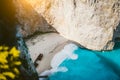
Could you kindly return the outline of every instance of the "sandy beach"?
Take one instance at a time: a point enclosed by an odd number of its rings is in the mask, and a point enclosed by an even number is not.
[[[31,38],[32,39],[26,40],[26,42],[28,47],[33,61],[35,61],[35,59],[40,55],[38,54],[43,54],[43,57],[41,61],[37,61],[38,65],[39,64],[36,69],[37,69],[38,74],[40,74],[40,73],[45,71],[46,70],[52,69],[51,68],[51,66],[50,66],[52,58],[53,58],[55,54],[58,54],[56,53],[63,49],[64,46],[69,43],[69,41],[58,34],[56,33],[48,33],[46,34],[38,35]]]

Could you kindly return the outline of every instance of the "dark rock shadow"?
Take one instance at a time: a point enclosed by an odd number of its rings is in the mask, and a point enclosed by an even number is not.
[[[113,42],[115,42],[114,50],[119,49],[120,49],[120,23],[119,23],[116,29],[115,31],[114,29],[113,38]]]

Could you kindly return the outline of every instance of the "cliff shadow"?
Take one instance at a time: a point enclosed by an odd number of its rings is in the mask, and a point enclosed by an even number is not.
[[[117,30],[114,30],[113,36],[113,40],[115,43],[114,50],[119,49],[120,49],[120,23],[119,23],[116,29]]]

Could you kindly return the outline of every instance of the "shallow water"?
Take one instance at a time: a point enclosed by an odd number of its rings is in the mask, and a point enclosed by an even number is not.
[[[76,59],[72,59],[68,57],[65,58],[63,62],[60,63],[62,64],[59,64],[58,68],[64,67],[68,69],[67,70],[66,72],[60,71],[54,72],[51,76],[50,74],[49,80],[120,80],[120,51],[120,43],[116,43],[114,50],[110,51],[102,52],[91,51],[86,49],[83,49],[78,47],[76,51],[76,49],[73,49],[73,54],[75,54],[79,57]],[[64,51],[65,53],[65,50],[70,51],[67,49],[64,49]],[[55,58],[54,56],[54,60],[55,62]],[[62,51],[61,54],[63,54]],[[58,60],[57,58],[56,60]]]

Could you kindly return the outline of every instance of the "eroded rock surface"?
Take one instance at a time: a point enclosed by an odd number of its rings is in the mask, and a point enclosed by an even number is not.
[[[25,37],[29,35],[31,35],[35,32],[55,32],[55,29],[51,27],[43,17],[35,11],[33,7],[27,2],[25,1],[27,0],[14,0],[15,6],[16,4],[17,14],[16,15],[18,19],[18,21],[20,24],[21,32],[23,35]]]
[[[109,50],[113,49],[114,44],[113,40],[113,36],[114,32],[120,21],[120,0],[34,0],[36,1],[31,0],[27,0],[33,7],[36,12],[44,17],[50,25],[51,25],[63,36],[80,44],[85,47],[89,49],[96,50]]]

